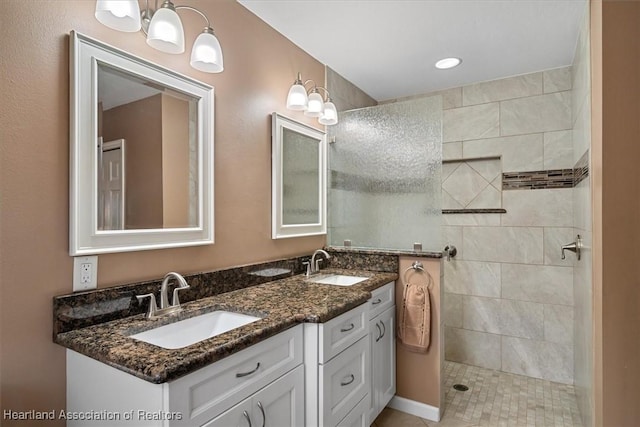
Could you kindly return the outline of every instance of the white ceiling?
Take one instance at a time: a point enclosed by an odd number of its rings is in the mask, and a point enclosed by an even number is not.
[[[429,92],[467,84],[564,66],[572,64],[580,23],[586,8],[586,0],[309,0],[237,0],[244,6],[308,53],[352,82],[378,101]],[[434,67],[436,60],[452,56],[463,58],[463,64],[451,70],[439,70]]]

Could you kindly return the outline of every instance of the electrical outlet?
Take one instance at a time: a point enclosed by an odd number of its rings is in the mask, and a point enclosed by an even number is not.
[[[82,257],[75,257],[74,260],[73,285],[73,290],[77,291],[93,289],[97,288],[97,276],[98,256],[84,256]]]

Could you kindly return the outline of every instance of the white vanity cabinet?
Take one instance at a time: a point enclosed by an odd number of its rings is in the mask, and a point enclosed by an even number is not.
[[[311,323],[304,324],[305,330],[305,423],[306,427],[329,427],[344,426],[365,425],[368,421],[368,413],[370,393],[370,377],[369,308],[367,304],[363,304],[324,323],[315,324]]]
[[[395,282],[391,282],[372,292],[372,297],[369,301],[370,311],[370,319],[369,323],[371,352],[371,395],[369,411],[369,422],[373,422],[395,394],[396,388],[395,337]]]
[[[130,426],[183,427],[235,425],[226,421],[233,420],[239,410],[240,417],[237,425],[244,427],[249,425],[244,414],[245,410],[253,426],[261,426],[263,420],[262,409],[268,420],[273,419],[272,425],[297,426],[302,424],[304,415],[303,340],[303,326],[299,325],[173,381],[160,384],[151,383],[70,350],[67,351],[67,409],[69,413],[89,413],[112,414],[120,419],[100,420],[68,420],[67,426]]]

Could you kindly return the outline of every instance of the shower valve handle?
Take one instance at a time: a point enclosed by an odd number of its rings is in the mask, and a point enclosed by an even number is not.
[[[566,245],[562,245],[561,248],[561,258],[562,260],[566,259],[565,250],[567,250],[575,253],[577,257],[578,260],[580,260],[581,256],[582,240],[580,235],[576,235],[576,241]]]

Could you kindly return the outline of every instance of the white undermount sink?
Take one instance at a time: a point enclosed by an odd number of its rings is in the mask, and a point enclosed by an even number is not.
[[[167,349],[176,349],[183,348],[234,329],[261,319],[261,318],[243,314],[225,311],[215,311],[173,323],[162,326],[130,336],[132,338],[152,344]]]
[[[314,283],[325,284],[344,286],[350,286],[361,282],[370,278],[369,277],[349,276],[337,274],[323,274],[308,280]]]

